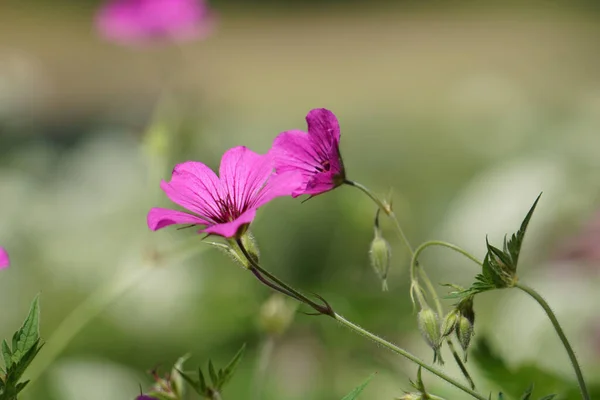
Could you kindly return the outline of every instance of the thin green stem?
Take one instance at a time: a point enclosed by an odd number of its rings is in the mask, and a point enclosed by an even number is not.
[[[243,245],[239,238],[235,242],[242,252],[251,266],[252,267],[276,283],[284,290],[294,295],[293,298],[309,305],[322,314],[328,315],[335,319],[340,323],[356,333],[373,341],[410,360],[461,390],[480,400],[487,400],[487,398],[481,395],[470,388],[453,379],[453,378],[430,366],[420,359],[407,351],[381,338],[346,319],[332,310],[327,304],[326,311],[322,311],[323,306],[316,304],[289,285],[261,267],[250,255]]]
[[[426,247],[434,245],[445,246],[461,253],[478,263],[478,260],[467,252],[454,245],[445,242],[437,241],[426,242],[415,250],[410,243],[390,205],[381,200],[370,190],[365,186],[357,182],[345,179],[344,183],[357,188],[371,198],[380,209],[393,220],[398,236],[409,252],[411,256],[411,265],[410,269],[411,285],[410,292],[414,303],[413,293],[415,294],[420,306],[423,307],[424,303],[422,292],[418,285],[418,281],[415,272],[418,262],[417,260],[419,255]],[[434,286],[423,268],[419,268],[421,277],[434,301],[440,318],[442,318],[444,314],[443,308]],[[458,354],[452,341],[448,338],[447,343],[452,354],[461,371],[473,389],[475,389],[475,385],[464,363]]]
[[[575,354],[564,332],[553,311],[543,297],[532,288],[524,284],[516,283],[515,287],[525,292],[537,301],[547,314],[569,356],[570,360],[575,372],[582,396],[583,400],[590,400],[591,398],[589,393],[579,364]]]
[[[426,248],[434,246],[438,246],[445,247],[461,254],[472,261],[480,266],[482,265],[482,261],[481,261],[476,257],[471,254],[467,251],[453,244],[444,241],[434,240],[425,242],[418,247],[412,255],[411,265],[411,269],[418,265],[418,257]]]
[[[340,314],[335,313],[334,318],[343,325],[358,334],[369,339],[393,352],[402,356],[419,365],[419,366],[435,375],[475,398],[481,400],[488,400],[487,398],[442,372],[433,367],[430,366],[422,360],[394,344],[380,337],[375,335],[341,316]]]
[[[250,264],[251,268],[257,271],[261,274],[267,277],[278,285],[280,286],[280,288],[276,288],[272,285],[260,280],[272,288],[295,299],[308,305],[320,313],[326,315],[333,317],[333,312],[327,303],[325,306],[316,303],[266,270],[259,265],[248,252],[240,239],[236,239],[235,242],[247,260]]]

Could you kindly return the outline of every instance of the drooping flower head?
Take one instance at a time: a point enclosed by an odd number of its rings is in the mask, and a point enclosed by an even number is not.
[[[161,187],[171,201],[190,211],[190,213],[161,208],[150,209],[147,220],[150,229],[154,231],[173,224],[195,224],[205,226],[200,232],[218,235],[228,238],[237,236],[254,218],[258,208],[278,196],[288,196],[297,185],[299,178],[298,174],[292,173],[273,175],[273,159],[270,154],[260,155],[240,145],[229,150],[222,157],[218,177],[212,170],[202,163],[189,161],[178,165],[174,168],[170,182],[162,182]]]
[[[10,264],[10,262],[8,254],[4,248],[0,247],[0,269],[2,269],[7,268]]]
[[[160,39],[177,41],[204,38],[210,34],[214,25],[214,17],[204,0],[111,0],[100,9],[96,18],[96,24],[99,31],[105,38],[123,43],[137,43]]]
[[[277,174],[293,171],[299,172],[302,177],[300,184],[293,192],[291,196],[296,197],[304,194],[317,195],[333,189],[343,183],[345,179],[345,172],[339,149],[340,129],[336,116],[329,110],[322,108],[311,110],[306,117],[308,132],[297,130],[286,131],[279,134],[275,140],[271,149]]]

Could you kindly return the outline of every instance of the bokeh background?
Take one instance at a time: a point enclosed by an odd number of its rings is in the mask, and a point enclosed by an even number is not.
[[[445,2],[353,1],[212,1],[219,18],[216,32],[204,41],[128,48],[102,39],[92,25],[99,1],[68,0],[38,1],[3,0],[0,4],[0,243],[8,249],[14,264],[0,276],[0,337],[8,337],[20,324],[35,293],[41,292],[42,335],[48,342],[30,372],[37,375],[23,400],[132,399],[152,382],[146,371],[158,366],[165,370],[181,355],[191,353],[190,370],[211,358],[221,366],[245,343],[249,346],[238,373],[224,393],[224,399],[250,399],[266,338],[256,319],[270,292],[220,252],[200,243],[192,229],[149,232],[144,218],[150,207],[170,205],[158,186],[178,161],[199,160],[216,169],[223,151],[240,143],[264,153],[279,131],[305,127],[304,116],[313,107],[330,107],[342,123],[342,150],[349,177],[384,195],[393,187],[394,207],[413,245],[429,239],[449,240],[483,257],[486,234],[493,243],[514,231],[540,191],[544,193],[527,235],[521,266],[521,279],[538,289],[548,300],[566,329],[596,396],[600,382],[600,266],[598,229],[589,228],[600,205],[600,9],[597,2]],[[322,294],[338,312],[429,360],[432,354],[419,337],[408,291],[408,256],[386,220],[383,228],[394,250],[388,292],[383,294],[367,260],[375,208],[363,194],[347,186],[304,203],[290,198],[278,199],[263,208],[253,226],[265,266],[304,291]],[[391,399],[407,390],[417,368],[324,318],[297,314],[289,330],[274,343],[265,374],[263,399],[339,399],[373,372],[377,372],[362,399]],[[539,396],[560,390],[566,399],[577,399],[574,377],[565,352],[540,307],[519,291],[481,294],[476,300],[476,341],[485,338],[504,361],[483,355],[470,358],[469,364],[482,391],[523,391],[533,379]],[[468,285],[478,270],[466,260],[439,249],[425,254],[422,261],[436,281]],[[92,317],[48,368],[40,368],[66,334],[55,334],[69,313],[83,307]],[[427,373],[424,380],[432,392],[450,399],[466,398]],[[447,371],[460,377],[447,353]],[[70,318],[67,329],[82,323]]]

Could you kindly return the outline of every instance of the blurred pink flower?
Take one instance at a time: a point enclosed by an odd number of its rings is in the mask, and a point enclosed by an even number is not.
[[[308,128],[308,133],[298,130],[291,130],[280,133],[274,141],[271,151],[274,159],[276,174],[298,171],[302,177],[300,184],[294,190],[291,196],[296,197],[304,194],[317,195],[333,189],[343,183],[345,179],[345,173],[342,159],[339,152],[340,128],[336,116],[329,110],[323,108],[311,110],[306,117]]]
[[[584,225],[582,230],[572,237],[560,244],[555,254],[555,258],[559,260],[580,262],[588,264],[600,264],[600,210]]]
[[[0,269],[2,269],[7,268],[10,264],[10,262],[8,254],[4,248],[0,247]]]
[[[199,162],[186,162],[178,165],[174,168],[170,182],[162,182],[161,187],[171,201],[185,208],[195,214],[160,208],[151,209],[147,218],[148,225],[151,230],[157,230],[173,224],[205,225],[199,232],[219,235],[227,238],[237,236],[243,228],[253,220],[258,208],[278,196],[288,196],[298,184],[300,176],[293,173],[273,175],[273,162],[270,155],[260,155],[240,145],[229,150],[222,157],[219,173],[220,178],[207,166]]]
[[[138,43],[158,39],[180,41],[207,37],[214,28],[214,17],[204,0],[111,0],[100,9],[96,17],[96,25],[101,34],[108,39],[124,43]]]

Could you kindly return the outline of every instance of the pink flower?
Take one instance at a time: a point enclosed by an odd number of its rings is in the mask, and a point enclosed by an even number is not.
[[[209,168],[202,163],[189,161],[178,165],[174,168],[170,182],[162,182],[161,187],[170,200],[192,212],[193,214],[168,209],[158,208],[151,209],[147,218],[149,228],[154,231],[173,224],[196,224],[206,226],[198,232],[218,235],[228,238],[238,235],[254,218],[258,208],[278,196],[289,196],[300,178],[293,173],[274,175],[272,158],[269,154],[260,156],[243,146],[229,149],[222,157],[219,172],[220,178]]]
[[[214,23],[214,17],[204,0],[111,0],[99,10],[96,19],[96,25],[101,34],[108,39],[126,43],[136,43],[156,39],[164,39],[178,41],[206,37],[212,30]]]
[[[323,108],[311,110],[306,117],[308,128],[308,133],[298,130],[291,130],[280,133],[274,142],[271,151],[274,161],[277,174],[293,171],[299,172],[302,178],[292,194],[293,198],[304,194],[317,195],[333,189],[343,183],[345,179],[345,172],[339,150],[340,130],[337,118],[331,111]]]
[[[8,254],[4,248],[0,247],[0,269],[2,269],[7,268],[10,264],[10,262]]]

